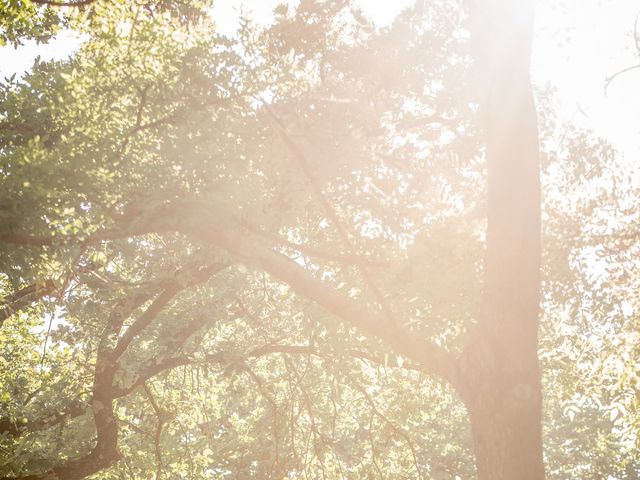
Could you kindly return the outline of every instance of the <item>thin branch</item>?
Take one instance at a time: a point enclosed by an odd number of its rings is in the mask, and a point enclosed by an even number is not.
[[[640,14],[639,12],[636,16],[634,23],[634,39],[635,47],[638,53],[640,53],[640,33],[639,28]]]
[[[270,393],[265,388],[263,379],[257,374],[247,365],[243,363],[239,364],[239,369],[247,374],[254,382],[257,386],[260,394],[270,405],[272,409],[272,427],[274,443],[274,452],[275,458],[274,465],[272,469],[272,475],[276,476],[278,474],[279,462],[279,443],[278,422],[279,409],[276,401]]]
[[[3,300],[2,304],[0,304],[0,327],[9,317],[26,307],[40,301],[41,299],[55,291],[55,284],[50,278],[41,283],[35,283],[21,289]]]
[[[227,266],[227,264],[218,263],[199,269],[187,282],[181,283],[176,279],[167,286],[145,311],[125,332],[120,338],[112,354],[112,358],[115,360],[119,359],[126,350],[135,337],[141,333],[157,316],[168,303],[180,292],[204,282],[209,279],[212,275],[220,271]]]
[[[202,110],[211,107],[216,107],[223,106],[225,102],[237,100],[246,97],[254,96],[254,92],[240,93],[236,95],[230,95],[226,97],[213,97],[200,102],[186,102],[185,104],[177,106],[174,110],[154,120],[151,120],[146,123],[142,123],[142,117],[143,111],[147,98],[148,85],[141,93],[141,100],[137,111],[135,124],[128,132],[125,137],[120,151],[123,152],[132,137],[140,132],[166,125],[171,125],[176,124],[182,115],[189,112]]]
[[[407,433],[398,426],[381,412],[380,412],[371,396],[363,388],[356,386],[355,388],[362,394],[364,398],[371,407],[373,412],[389,426],[392,430],[392,431],[405,440],[410,449],[415,469],[419,479],[424,478],[418,464],[416,449],[413,442]]]
[[[143,383],[143,388],[155,413],[157,420],[157,424],[154,436],[154,448],[156,460],[156,469],[155,480],[160,480],[163,468],[162,453],[160,443],[162,432],[164,425],[164,417],[163,412],[156,401],[149,387],[146,383]]]
[[[49,236],[36,236],[28,234],[13,232],[0,234],[0,241],[6,243],[22,246],[34,246],[38,247],[51,246],[53,245],[53,238]]]
[[[244,260],[248,264],[258,267],[279,280],[288,284],[299,294],[315,301],[328,311],[365,333],[382,341],[402,356],[412,360],[423,372],[434,374],[448,381],[456,383],[457,369],[455,357],[437,344],[417,337],[401,325],[389,322],[388,317],[362,307],[356,302],[332,289],[306,269],[286,256],[275,251],[243,233],[240,223],[224,208],[211,202],[186,198],[150,207],[127,219],[126,226],[117,232],[109,232],[112,236],[125,237],[130,235],[176,231],[191,237],[222,248]]]
[[[255,233],[278,243],[284,247],[296,251],[305,256],[319,258],[340,263],[349,265],[387,267],[389,263],[363,255],[351,254],[347,256],[308,246],[292,242],[279,236],[279,235],[256,229],[248,225],[246,221],[241,223]]]
[[[350,255],[356,256],[356,250],[351,241],[347,232],[339,219],[337,214],[325,196],[317,182],[304,153],[292,139],[283,123],[273,110],[268,103],[260,99],[268,115],[274,123],[283,141],[303,172],[311,186],[313,191],[329,219],[338,233],[341,240],[347,248]],[[358,268],[365,282],[371,290],[375,297],[388,321],[393,324],[397,324],[391,308],[364,265],[359,265]]]
[[[18,437],[27,431],[37,431],[46,429],[58,425],[68,419],[79,417],[86,412],[88,405],[84,402],[78,400],[71,403],[61,410],[46,416],[42,419],[24,424],[17,423],[12,419],[8,417],[0,418],[0,434],[6,434],[12,437]]]
[[[607,90],[611,83],[619,76],[633,70],[638,69],[640,68],[640,64],[638,64],[625,68],[606,78],[605,82],[604,91],[605,95],[607,94]]]
[[[0,242],[26,247],[50,247],[57,243],[63,243],[68,240],[81,242],[86,246],[98,243],[107,240],[116,240],[148,232],[140,232],[128,225],[123,225],[124,228],[103,231],[92,234],[88,237],[76,236],[42,236],[16,232],[0,234]]]
[[[163,353],[169,357],[162,360],[155,358],[151,359],[139,372],[135,381],[127,387],[121,388],[117,388],[115,395],[119,397],[125,396],[140,386],[146,381],[161,373],[182,366],[197,364],[198,362],[192,358],[185,355],[177,357],[173,356],[196,332],[210,321],[210,320],[205,314],[190,322],[182,329],[172,335],[171,339],[166,346],[167,350]],[[214,363],[223,363],[227,357],[223,354],[216,354],[207,357],[207,362]]]
[[[177,282],[164,290],[155,298],[151,304],[132,325],[128,327],[124,334],[119,340],[112,353],[112,358],[115,360],[119,359],[126,350],[134,338],[154,320],[157,316],[181,289]]]
[[[294,291],[303,296],[315,301],[328,311],[365,333],[381,340],[401,355],[414,361],[423,371],[437,375],[444,379],[454,382],[456,373],[455,359],[451,354],[436,344],[417,337],[401,326],[390,323],[386,317],[362,307],[357,303],[326,285],[303,267],[286,256],[274,251],[251,238],[233,229],[235,220],[223,209],[211,204],[200,204],[188,201],[185,203],[176,202],[155,212],[163,223],[168,217],[173,219],[173,225],[164,227],[177,230],[187,235],[218,246],[243,259],[247,263],[260,268],[274,277],[290,285]],[[148,227],[153,228],[153,219],[149,218]],[[215,219],[214,223],[202,221],[209,218]]]

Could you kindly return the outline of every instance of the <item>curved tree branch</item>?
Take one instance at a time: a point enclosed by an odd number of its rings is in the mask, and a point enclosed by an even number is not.
[[[0,327],[9,317],[26,307],[39,301],[44,297],[55,291],[55,285],[52,280],[48,279],[41,283],[35,283],[21,289],[3,300],[0,306]]]
[[[252,238],[242,234],[235,221],[229,214],[215,205],[186,201],[186,203],[175,202],[155,212],[166,226],[167,218],[174,219],[168,228],[177,230],[191,237],[222,248],[237,256],[247,263],[263,270],[279,280],[289,284],[296,293],[315,301],[323,308],[370,336],[379,339],[399,354],[412,360],[426,373],[430,373],[455,384],[457,380],[457,368],[454,356],[441,347],[416,336],[401,326],[388,321],[386,315],[370,311],[326,285],[303,267],[285,256],[276,252]],[[153,228],[153,215],[147,221],[148,228]]]

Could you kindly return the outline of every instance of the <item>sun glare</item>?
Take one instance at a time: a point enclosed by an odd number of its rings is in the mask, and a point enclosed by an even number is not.
[[[0,5],[0,480],[176,480],[283,479],[631,480],[640,478],[640,101],[640,3],[626,0],[1,0]]]

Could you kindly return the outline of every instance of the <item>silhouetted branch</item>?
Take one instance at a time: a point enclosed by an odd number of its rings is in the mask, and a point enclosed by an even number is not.
[[[605,82],[604,91],[606,96],[607,90],[608,88],[613,81],[614,80],[619,76],[630,71],[640,68],[640,64],[638,64],[623,69],[610,76],[606,78]]]
[[[154,438],[154,449],[156,460],[156,471],[155,480],[160,480],[163,467],[162,456],[160,441],[162,432],[164,425],[164,417],[162,409],[160,408],[151,391],[148,385],[144,382],[143,388],[155,414],[157,419],[157,423]]]
[[[346,247],[349,254],[355,256],[356,251],[345,228],[342,224],[335,211],[325,196],[317,182],[304,153],[292,139],[283,123],[275,113],[268,103],[258,99],[262,101],[265,110],[276,126],[279,133],[283,141],[304,174],[311,186],[314,193],[321,205],[325,213],[338,233],[339,237]],[[372,292],[388,321],[392,324],[396,324],[395,317],[388,303],[364,265],[358,265],[358,268],[365,282]]]
[[[258,267],[278,279],[288,284],[299,294],[315,301],[325,309],[363,332],[384,342],[399,354],[413,361],[424,371],[454,382],[456,373],[456,366],[454,357],[440,346],[417,337],[405,329],[388,321],[387,317],[362,307],[356,302],[332,289],[306,269],[289,258],[266,247],[252,238],[242,234],[233,227],[238,224],[228,213],[212,204],[207,204],[187,200],[163,206],[155,212],[149,212],[150,216],[147,220],[147,228],[154,229],[154,216],[162,222],[161,228],[177,230],[189,236],[218,246],[239,257],[249,264]],[[213,223],[204,219],[214,219]],[[168,217],[174,220],[167,222]]]
[[[356,386],[355,388],[359,391],[370,406],[374,414],[384,421],[391,429],[395,433],[403,439],[404,439],[409,447],[412,454],[413,464],[419,479],[424,478],[418,463],[415,445],[407,433],[398,426],[379,410],[371,396],[363,388]]]
[[[19,290],[15,293],[4,299],[0,307],[0,326],[11,316],[22,309],[39,301],[44,297],[54,292],[55,288],[55,284],[52,280],[48,279],[41,283],[35,283]]]

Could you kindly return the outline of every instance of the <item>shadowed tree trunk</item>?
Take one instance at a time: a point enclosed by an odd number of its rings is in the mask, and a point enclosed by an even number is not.
[[[534,0],[478,0],[471,11],[473,41],[477,50],[477,66],[481,79],[479,104],[488,165],[488,225],[483,308],[479,316],[476,332],[461,361],[461,393],[469,412],[480,480],[539,480],[544,478],[541,431],[541,382],[537,355],[540,277],[540,177],[537,121],[529,74],[531,46],[535,6]]]

